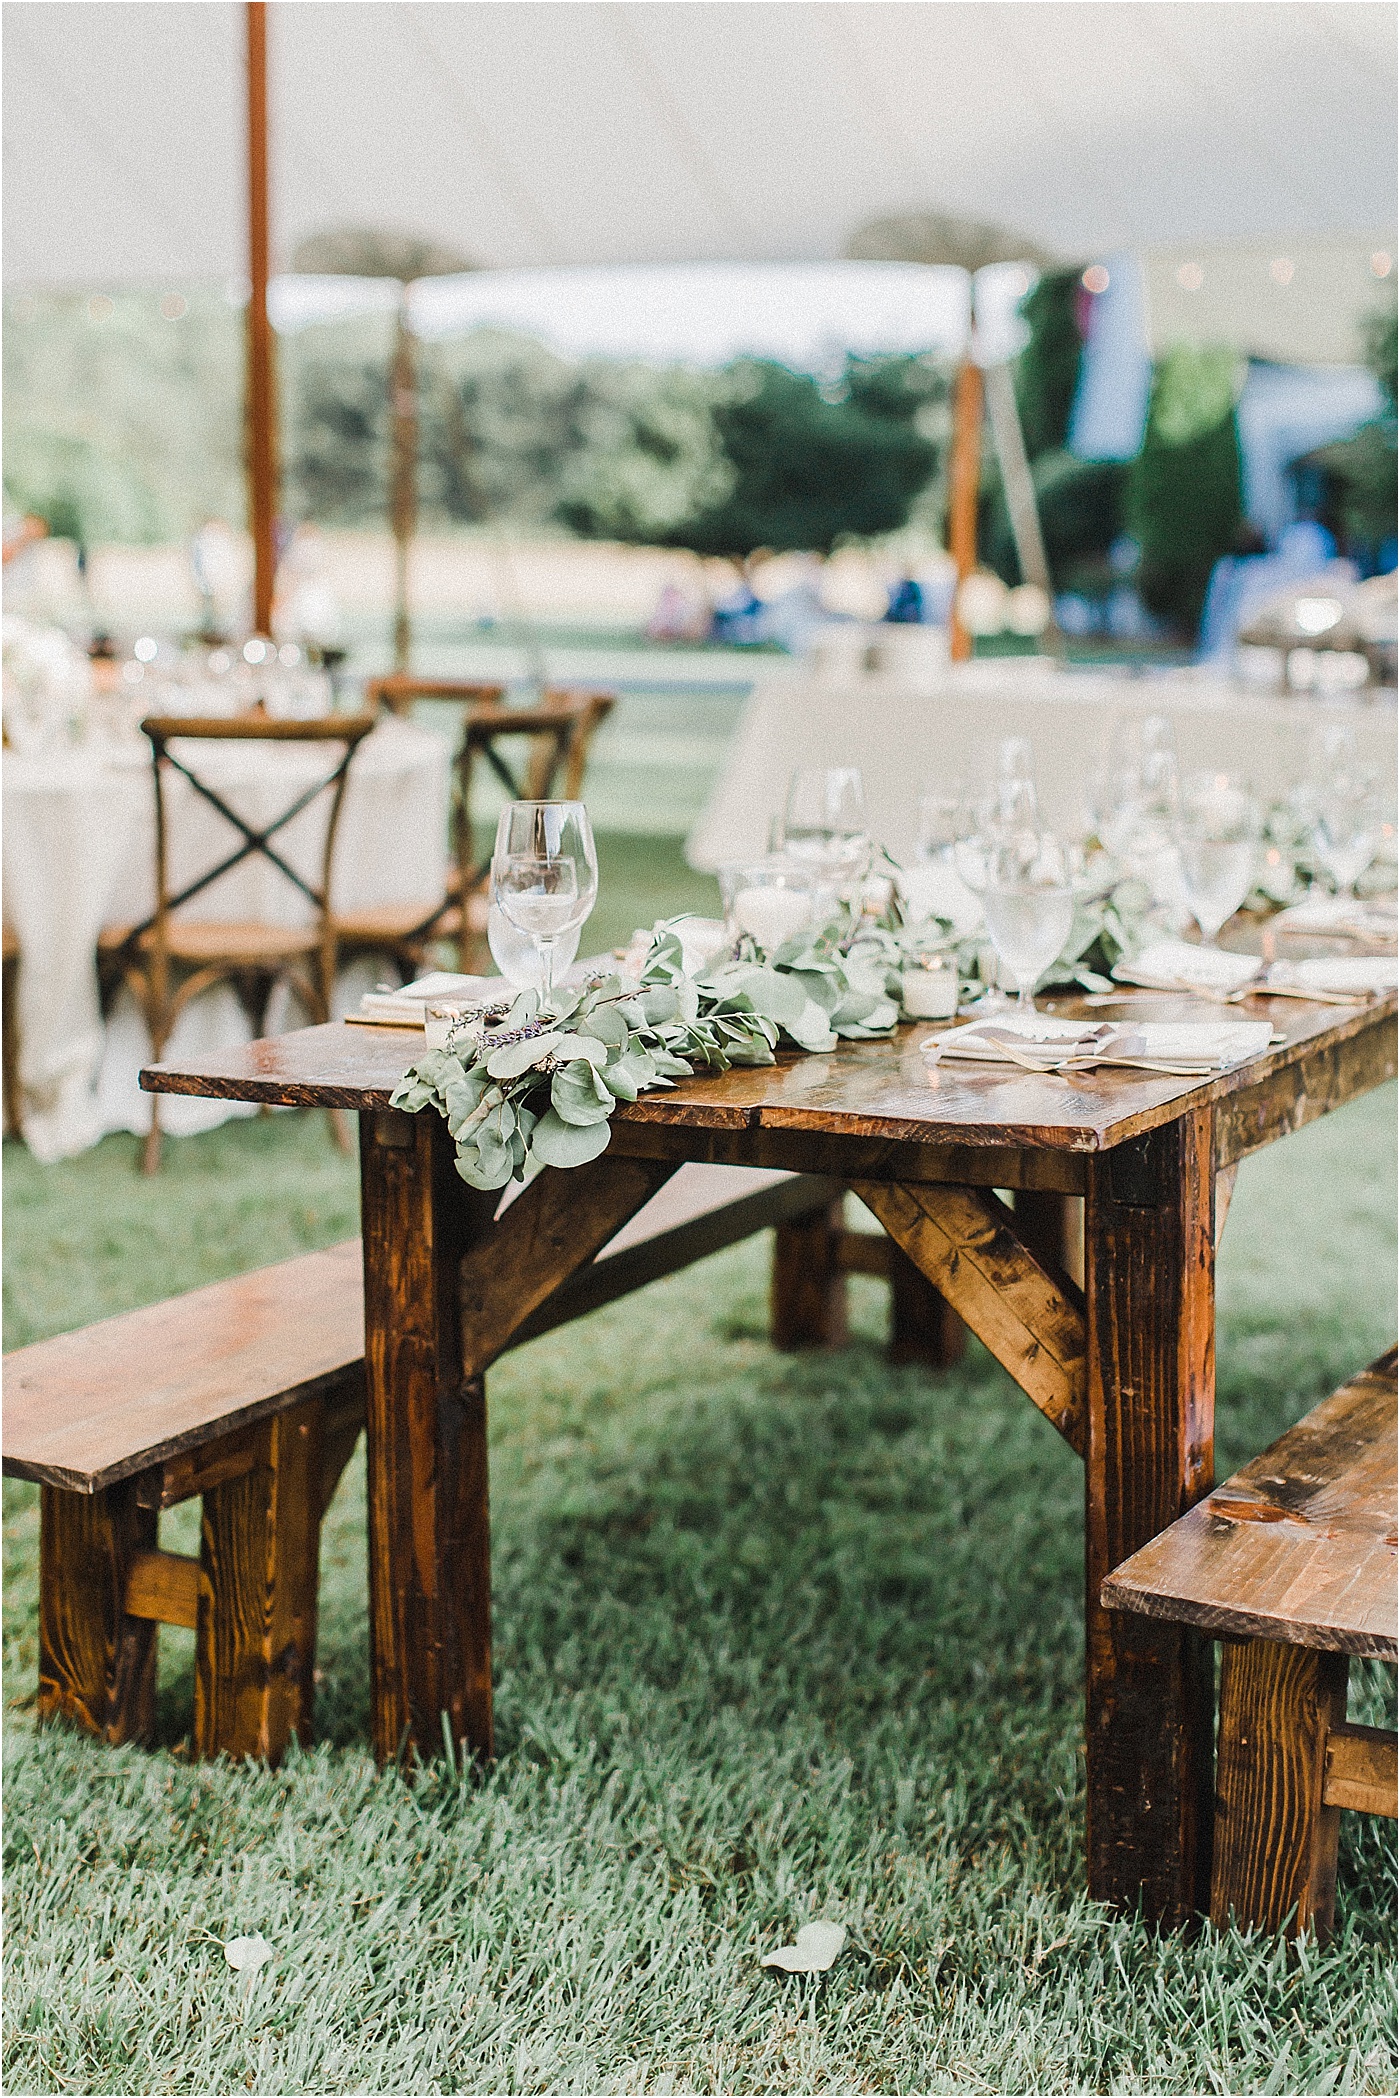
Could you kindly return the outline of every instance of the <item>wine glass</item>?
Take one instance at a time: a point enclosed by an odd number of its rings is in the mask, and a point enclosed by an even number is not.
[[[1316,793],[1312,842],[1315,855],[1339,896],[1354,897],[1356,884],[1375,858],[1382,827],[1381,811],[1371,780],[1357,771],[1342,771],[1327,779]]]
[[[1253,883],[1262,822],[1258,804],[1247,789],[1224,773],[1199,773],[1189,778],[1181,789],[1177,826],[1179,852],[1186,899],[1207,947],[1215,947],[1221,928],[1244,902]]]
[[[492,898],[507,923],[529,939],[538,957],[541,994],[546,1001],[553,993],[557,947],[566,936],[585,922],[596,898],[598,881],[596,853],[589,819],[583,803],[566,801],[512,802],[500,814],[491,868]]]
[[[872,850],[867,832],[863,781],[859,769],[853,767],[797,768],[791,775],[782,824],[782,850],[816,869],[845,896],[852,894],[867,870]]]
[[[1041,833],[1023,832],[991,844],[986,856],[986,878],[982,899],[987,926],[998,955],[1016,979],[1018,1012],[1023,1015],[1034,1013],[1034,985],[1043,971],[1057,958],[1070,934],[1073,916],[1073,892],[1070,853],[1058,839]]]

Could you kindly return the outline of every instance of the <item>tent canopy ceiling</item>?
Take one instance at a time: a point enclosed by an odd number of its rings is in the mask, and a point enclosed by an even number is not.
[[[486,266],[624,262],[820,260],[842,255],[869,221],[922,210],[993,222],[1068,260],[1117,248],[1355,230],[1394,223],[1395,11],[1370,0],[1192,0],[914,0],[914,4],[733,0],[563,0],[276,0],[269,10],[274,254],[286,269],[299,242],[338,226],[380,227],[438,242]],[[10,285],[129,284],[240,275],[245,268],[242,9],[227,0],[9,0],[4,9],[5,278]]]

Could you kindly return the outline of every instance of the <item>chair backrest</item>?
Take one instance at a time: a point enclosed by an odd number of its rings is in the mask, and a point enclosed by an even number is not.
[[[488,766],[512,800],[581,799],[592,737],[617,703],[611,693],[554,689],[545,691],[537,706],[484,705],[471,709],[465,718],[458,757],[453,819],[455,857],[467,892],[484,880],[488,862],[475,863],[470,790],[478,758]],[[521,738],[528,744],[524,774],[513,773],[500,746]]]
[[[391,673],[367,681],[365,687],[365,706],[370,709],[382,708],[399,716],[407,715],[416,700],[423,699],[465,703],[470,706],[495,704],[504,700],[507,688],[501,684],[420,677],[410,673]]]
[[[376,721],[367,711],[354,715],[330,715],[307,720],[277,720],[254,712],[232,717],[150,716],[140,723],[152,749],[155,804],[156,907],[152,916],[131,932],[133,939],[150,930],[158,950],[164,946],[168,916],[244,861],[256,857],[265,860],[312,904],[324,937],[329,937],[331,872],[337,830],[351,758]],[[260,827],[245,820],[197,770],[188,751],[173,751],[171,744],[243,742],[325,744],[335,756],[332,768],[309,786],[301,788],[277,817]],[[177,774],[240,835],[237,846],[172,895],[169,882],[171,816],[168,797],[171,774]],[[319,883],[307,879],[284,857],[273,839],[295,818],[324,795],[330,799]]]

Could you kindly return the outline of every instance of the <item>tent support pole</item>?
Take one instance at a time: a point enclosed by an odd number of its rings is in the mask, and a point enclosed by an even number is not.
[[[247,44],[249,273],[251,288],[247,319],[246,426],[249,521],[254,551],[253,627],[257,634],[271,634],[276,557],[275,541],[278,480],[275,346],[268,315],[269,221],[266,0],[249,0],[246,9]]]
[[[409,553],[417,522],[417,469],[418,429],[415,342],[408,324],[408,284],[401,287],[391,382],[392,457],[392,526],[395,545],[395,578],[394,668],[399,672],[409,671],[411,655],[411,620],[409,596]]]
[[[986,367],[984,381],[989,423],[1023,581],[1040,587],[1053,609],[1053,591],[1032,473],[1026,451],[1011,366],[1004,362]],[[1050,653],[1063,654],[1063,640],[1054,621],[1053,612],[1042,643]]]
[[[949,549],[955,564],[959,587],[977,565],[977,511],[980,475],[981,429],[983,406],[983,379],[980,367],[969,357],[962,362],[957,375],[954,400],[954,421],[949,492]],[[958,614],[956,596],[950,623],[950,647],[953,661],[967,660],[973,654],[973,639]]]

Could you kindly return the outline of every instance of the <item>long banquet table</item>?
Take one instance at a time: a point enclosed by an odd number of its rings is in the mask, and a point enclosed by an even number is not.
[[[493,1750],[485,1373],[536,1309],[619,1232],[685,1161],[824,1173],[852,1187],[1083,1459],[1086,1491],[1087,1863],[1091,1895],[1175,1923],[1203,1906],[1208,1881],[1212,1730],[1210,1648],[1186,1628],[1100,1608],[1099,1585],[1112,1569],[1205,1494],[1213,1482],[1215,1236],[1238,1160],[1395,1075],[1394,993],[1351,1007],[1256,999],[1240,1015],[1272,1018],[1282,1044],[1206,1083],[1116,1069],[1073,1080],[966,1064],[929,1068],[918,1053],[925,1028],[688,1082],[617,1108],[608,1149],[586,1168],[544,1171],[507,1209],[460,1181],[443,1120],[389,1109],[394,1084],[422,1049],[421,1033],[333,1024],[145,1070],[142,1085],[163,1093],[356,1109],[360,1116],[365,1303],[373,1741],[379,1760],[440,1751],[444,1728],[483,1757]],[[1031,1247],[1038,1234],[993,1191],[1084,1199],[1084,1290]],[[1147,993],[1153,1019],[1218,1018],[1219,1007]]]
[[[1349,726],[1361,757],[1393,793],[1396,774],[1396,711],[1392,698],[1290,699],[1193,672],[1134,677],[1012,659],[953,667],[919,687],[880,675],[825,682],[791,670],[764,676],[753,688],[704,811],[686,843],[690,864],[708,870],[765,852],[770,818],[779,811],[789,775],[798,766],[859,765],[863,772],[870,830],[901,860],[916,846],[921,793],[975,779],[1002,737],[1022,736],[1031,743],[1042,812],[1050,826],[1077,832],[1116,725],[1159,713],[1172,722],[1181,770],[1222,768],[1246,778],[1266,800],[1283,799],[1306,769],[1312,732],[1323,724]]]
[[[98,932],[108,922],[140,922],[154,904],[154,812],[150,751],[143,738],[35,754],[6,750],[1,770],[5,917],[21,944],[18,989],[22,1126],[29,1147],[44,1160],[73,1155],[111,1129],[145,1130],[150,1112],[136,1081],[151,1046],[135,1004],[124,993],[105,1023],[99,1008],[95,955]],[[393,903],[432,904],[442,895],[451,746],[415,723],[387,721],[376,726],[352,761],[337,840],[332,899],[343,910]],[[255,826],[272,821],[300,791],[330,770],[324,751],[311,743],[209,745],[197,768]],[[310,906],[265,860],[249,859],[201,895],[201,917],[300,924]],[[172,877],[177,886],[222,858],[239,839],[178,777],[171,785]],[[178,1023],[171,1054],[205,1052],[248,1037],[248,1026],[232,990],[222,985],[191,1005]],[[280,847],[301,875],[319,881],[327,807],[324,796],[278,836]],[[192,1102],[178,1105],[169,1126],[173,1134],[210,1126],[230,1110]]]

